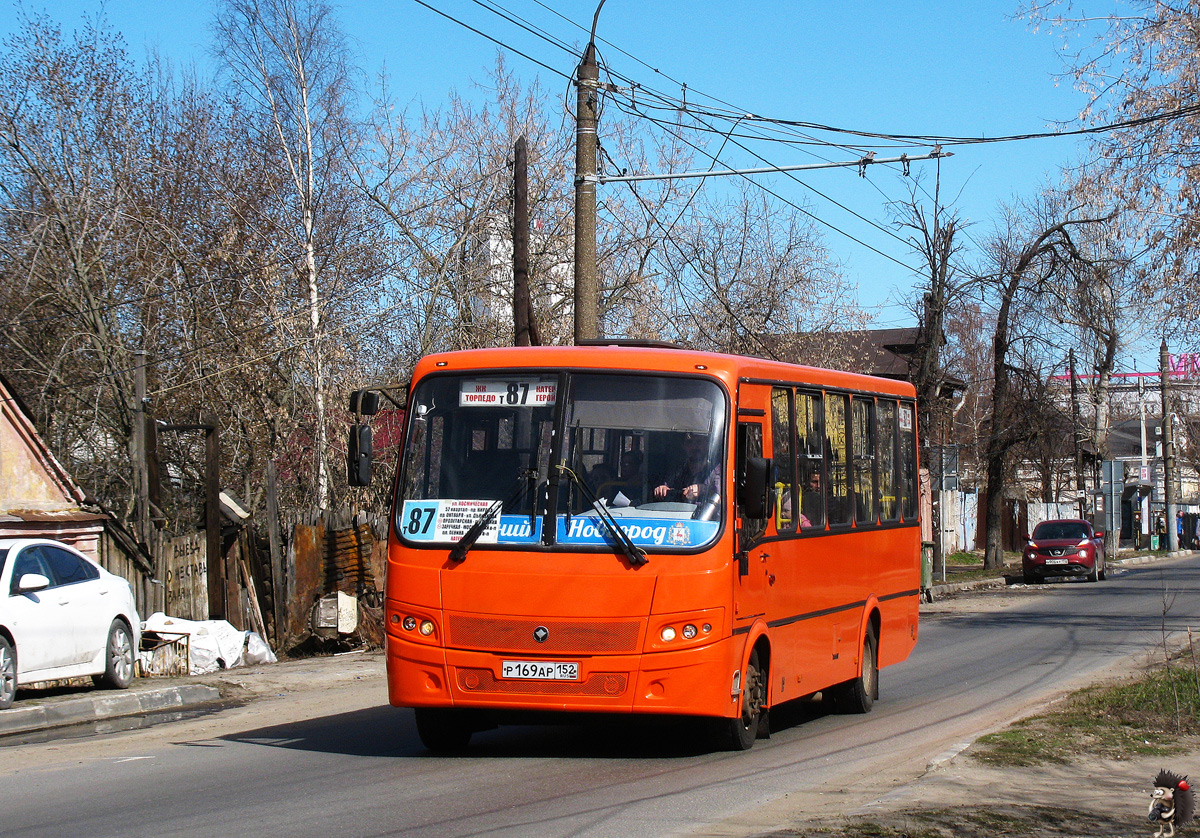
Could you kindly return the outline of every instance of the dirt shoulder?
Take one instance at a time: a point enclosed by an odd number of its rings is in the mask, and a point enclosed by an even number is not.
[[[974,838],[1014,835],[1044,838],[1063,836],[1152,836],[1156,829],[1146,818],[1154,774],[1164,767],[1195,776],[1200,765],[1200,745],[1194,742],[1192,750],[1174,757],[1120,761],[1091,759],[1082,755],[1074,764],[1026,768],[997,768],[974,761],[968,751],[884,795],[872,799],[858,791],[826,792],[799,811],[819,811],[831,814],[796,821],[769,834],[773,836],[798,835],[843,838],[877,837],[920,838],[939,836]],[[1196,833],[1195,822],[1176,831],[1184,835]]]
[[[975,760],[973,745],[958,753],[943,755],[915,779],[887,790],[856,787],[842,790],[828,789],[809,795],[791,795],[776,829],[763,836],[830,836],[834,838],[993,838],[997,836],[1029,836],[1036,838],[1071,836],[1153,836],[1158,828],[1146,818],[1155,775],[1162,767],[1200,780],[1200,730],[1182,743],[1187,750],[1174,756],[1098,759],[1082,753],[1068,765],[1053,764],[1035,767],[998,767]],[[996,591],[988,593],[956,595],[922,607],[922,614],[949,614],[986,609],[1002,610],[1019,602],[1021,597]],[[1200,821],[1176,829],[1178,835],[1200,834]],[[1110,670],[1109,677],[1128,672],[1129,661]]]

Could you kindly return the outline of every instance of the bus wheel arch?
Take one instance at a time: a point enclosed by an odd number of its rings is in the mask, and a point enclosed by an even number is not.
[[[733,750],[749,750],[758,738],[769,738],[769,694],[770,642],[763,632],[755,640],[736,677],[738,713],[733,717],[717,719],[718,744]]]
[[[869,712],[879,696],[879,641],[881,618],[877,607],[873,607],[869,612],[864,628],[861,634],[858,673],[855,677],[836,686],[832,691],[834,703],[838,712],[858,714]]]

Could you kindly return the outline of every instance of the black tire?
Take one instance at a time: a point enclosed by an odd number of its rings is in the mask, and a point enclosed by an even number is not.
[[[1099,572],[1099,559],[1096,559],[1093,564],[1092,568],[1086,577],[1087,581],[1091,583],[1095,583],[1099,581],[1100,577]]]
[[[105,649],[105,672],[96,679],[96,685],[111,689],[127,689],[133,681],[136,655],[130,629],[122,620],[118,619],[111,624]]]
[[[0,636],[0,710],[7,709],[11,706],[14,700],[17,687],[16,675],[17,671],[15,650],[6,638]]]
[[[864,639],[861,671],[858,676],[839,685],[835,690],[834,701],[838,712],[858,714],[869,712],[878,696],[878,659],[877,642],[874,629],[869,627]]]
[[[415,715],[418,734],[422,742],[428,750],[439,753],[465,751],[474,731],[464,713],[453,709],[437,708],[415,708]]]
[[[1106,559],[1102,558],[1100,562],[1100,568],[1099,570],[1098,579],[1102,581],[1106,580],[1107,574]]]
[[[741,698],[741,711],[738,717],[722,720],[726,746],[732,750],[741,751],[750,749],[754,744],[758,736],[767,697],[767,675],[761,668],[757,648],[752,652],[743,677],[743,686]]]

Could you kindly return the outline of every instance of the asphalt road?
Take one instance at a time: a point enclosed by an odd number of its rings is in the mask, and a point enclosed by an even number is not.
[[[0,836],[411,836],[570,836],[763,835],[786,825],[791,814],[854,791],[867,798],[886,795],[985,730],[992,729],[1111,668],[1129,669],[1130,657],[1161,645],[1163,633],[1200,625],[1200,559],[1189,558],[1115,572],[1102,584],[1057,584],[980,594],[929,608],[922,621],[920,642],[909,661],[881,672],[881,699],[867,716],[829,716],[813,705],[778,708],[773,713],[773,735],[746,753],[709,752],[688,725],[649,725],[627,721],[592,727],[509,727],[475,736],[469,755],[456,758],[429,757],[418,741],[410,712],[387,707],[383,684],[367,679],[150,729],[47,744],[0,747]]]

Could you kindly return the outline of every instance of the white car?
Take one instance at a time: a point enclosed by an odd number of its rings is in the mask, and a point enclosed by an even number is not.
[[[131,683],[140,639],[140,624],[131,587],[127,581],[105,570],[76,550],[56,541],[41,539],[0,539],[0,710],[12,705],[18,685],[91,675],[97,685],[124,690]]]

